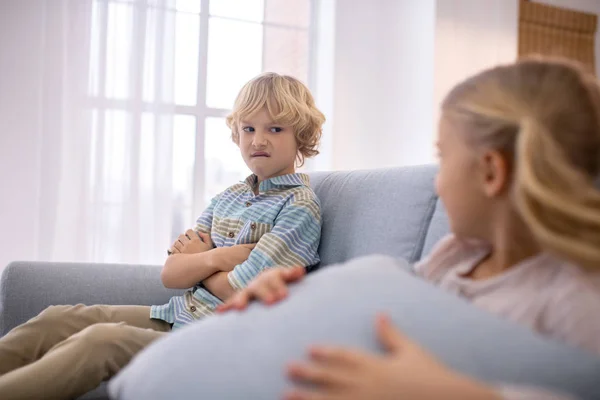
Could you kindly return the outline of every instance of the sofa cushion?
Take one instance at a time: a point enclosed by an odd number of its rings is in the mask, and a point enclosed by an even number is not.
[[[429,226],[427,232],[423,247],[421,258],[427,256],[431,251],[438,241],[448,234],[450,231],[449,223],[447,215],[441,200],[438,198],[434,212]]]
[[[374,334],[374,319],[377,312],[388,312],[397,326],[451,367],[485,381],[535,385],[555,389],[587,399],[600,399],[600,360],[577,350],[540,338],[527,329],[499,319],[425,282],[406,271],[406,264],[384,256],[372,256],[354,260],[344,265],[329,267],[310,275],[301,283],[293,286],[287,300],[270,308],[255,303],[245,312],[211,317],[175,332],[158,341],[137,356],[109,385],[110,398],[121,400],[202,398],[207,399],[278,399],[289,385],[283,374],[285,363],[303,357],[308,346],[315,343],[333,343],[361,348],[376,352],[381,351]]]
[[[437,167],[429,165],[423,166],[361,171],[316,173],[311,174],[311,185],[321,201],[323,217],[322,237],[319,250],[322,265],[343,262],[355,257],[371,254],[384,254],[405,259],[413,262],[419,258],[424,240],[435,205],[433,182]]]
[[[77,400],[109,400],[109,397],[107,389],[107,383],[103,381],[98,387],[82,396],[78,397]]]

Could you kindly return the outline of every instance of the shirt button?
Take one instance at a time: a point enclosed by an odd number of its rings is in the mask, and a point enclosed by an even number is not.
[[[228,235],[229,238],[234,238],[235,235],[234,232],[229,232]]]
[[[191,306],[190,309],[191,312],[194,312],[198,309],[194,306]]]
[[[246,204],[246,207],[249,207],[253,204],[249,202],[246,202],[245,206]]]
[[[256,229],[256,223],[252,223],[251,225],[251,229],[254,230]]]

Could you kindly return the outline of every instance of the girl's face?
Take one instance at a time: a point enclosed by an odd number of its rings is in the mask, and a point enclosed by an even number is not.
[[[490,198],[486,194],[485,185],[481,178],[482,173],[481,168],[480,155],[466,140],[466,136],[461,130],[460,123],[455,123],[445,116],[442,116],[439,125],[437,147],[440,166],[435,184],[437,193],[443,203],[448,215],[451,230],[457,237],[486,239],[486,227],[491,221]]]

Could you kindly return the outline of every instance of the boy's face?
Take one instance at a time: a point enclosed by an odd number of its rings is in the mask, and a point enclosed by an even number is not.
[[[283,126],[272,121],[267,110],[263,108],[253,115],[244,117],[238,124],[239,136],[239,146],[243,158],[246,164],[253,173],[257,175],[260,182],[270,178],[295,172],[295,162],[298,150],[294,130],[289,126]]]

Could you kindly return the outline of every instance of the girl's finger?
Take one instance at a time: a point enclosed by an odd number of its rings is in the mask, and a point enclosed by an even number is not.
[[[272,278],[266,279],[268,277],[264,277],[263,279],[257,282],[252,291],[255,298],[264,303],[271,304],[277,300],[276,292],[277,293],[276,287],[273,282]]]
[[[224,303],[216,307],[217,312],[225,312],[233,309],[242,310],[246,307],[250,300],[250,296],[247,292],[247,289],[242,291],[235,294],[234,296]]]
[[[380,342],[387,351],[391,353],[399,353],[403,348],[412,343],[404,334],[394,327],[388,316],[382,314],[377,316],[376,326],[377,336]]]
[[[268,280],[268,284],[271,291],[273,295],[277,301],[281,300],[286,297],[288,292],[286,283],[280,274],[275,274]]]
[[[223,313],[227,311],[231,310],[231,303],[228,302],[217,306],[214,310],[218,313]]]
[[[354,369],[369,362],[375,357],[372,355],[358,350],[335,347],[314,346],[309,349],[309,355],[312,360],[320,364],[335,366],[347,369]]]
[[[238,293],[224,303],[216,307],[216,311],[220,313],[233,309],[234,307],[235,302],[239,295],[239,293]]]
[[[341,385],[346,381],[344,377],[344,372],[338,370],[334,367],[329,366],[324,367],[313,364],[307,364],[293,363],[288,366],[287,371],[288,376],[295,381],[313,384],[325,387],[332,387]]]
[[[299,280],[304,276],[306,271],[304,267],[294,267],[290,268],[287,268],[283,270],[282,274],[281,274],[283,279],[287,282],[293,282]]]
[[[251,300],[252,295],[251,294],[248,290],[244,290],[240,292],[239,292],[233,301],[233,307],[238,310],[244,310],[247,306]]]

